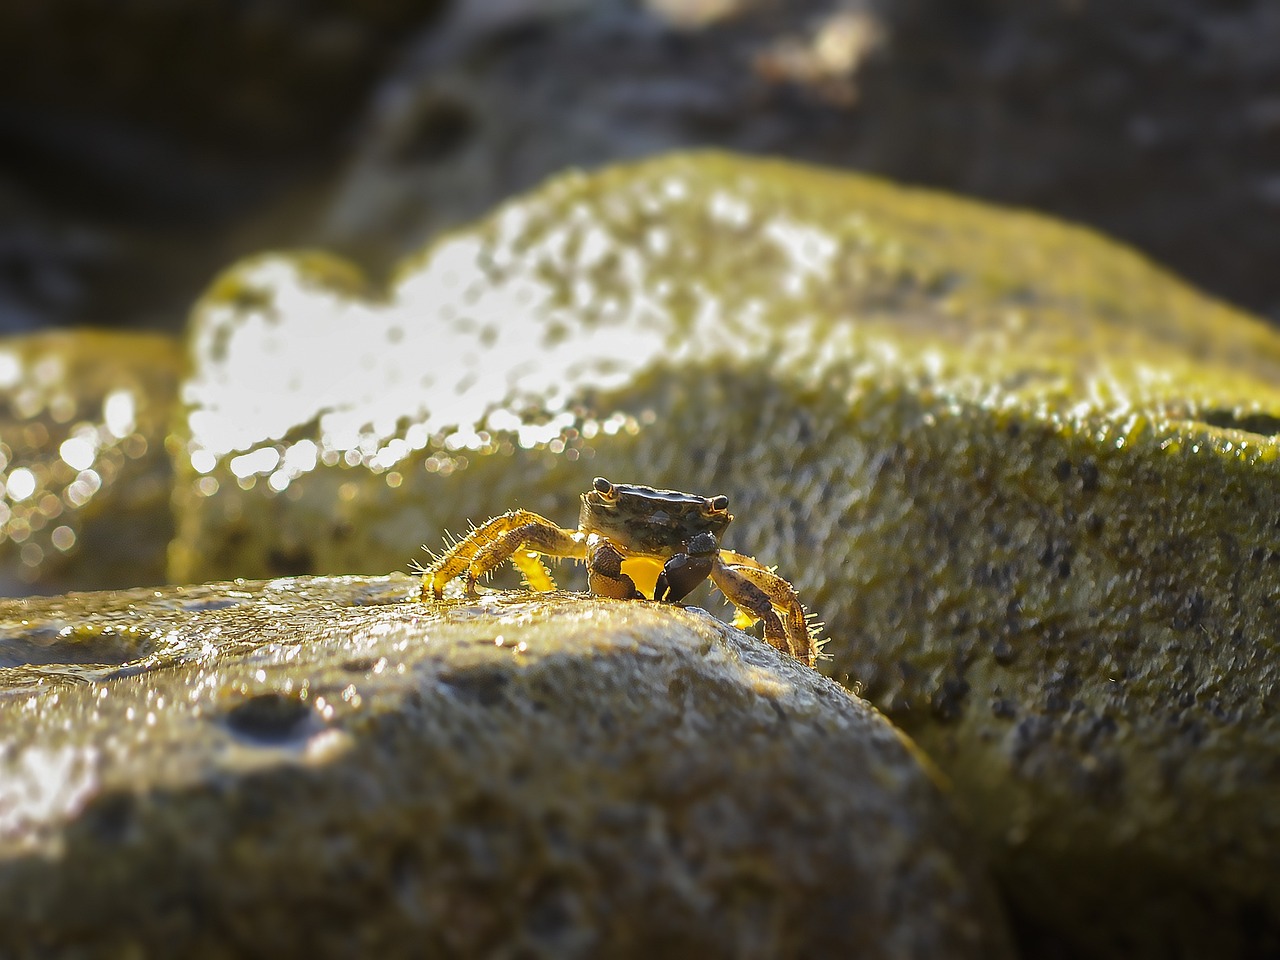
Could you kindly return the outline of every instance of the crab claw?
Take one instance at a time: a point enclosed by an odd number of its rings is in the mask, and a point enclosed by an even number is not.
[[[679,602],[710,575],[718,549],[718,543],[712,534],[702,533],[693,537],[686,546],[686,552],[677,553],[667,560],[655,584],[654,599],[658,601]]]
[[[669,558],[657,578],[654,594],[655,601],[679,602],[710,575],[712,564],[711,558],[694,557],[685,553],[678,553]]]

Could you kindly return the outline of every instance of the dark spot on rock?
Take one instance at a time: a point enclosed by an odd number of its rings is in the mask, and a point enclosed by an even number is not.
[[[134,662],[153,653],[155,645],[153,638],[139,629],[131,627],[120,628],[94,623],[67,623],[59,621],[0,632],[0,668],[30,665],[73,664],[82,665],[122,665]]]
[[[796,430],[797,442],[802,446],[807,446],[813,441],[815,433],[811,418],[803,412],[797,415],[796,422]]]
[[[931,697],[931,708],[935,718],[942,722],[953,722],[959,719],[963,712],[963,702],[970,689],[970,685],[964,680],[960,678],[948,678]]]
[[[1072,469],[1070,461],[1066,459],[1062,459],[1054,466],[1053,471],[1055,477],[1060,481],[1065,481],[1070,477]]]
[[[132,794],[112,793],[97,798],[86,807],[80,816],[80,826],[102,842],[112,844],[123,842],[127,837],[134,823],[136,806],[136,799]]]
[[[1058,562],[1057,570],[1058,578],[1065,579],[1069,577],[1071,573],[1071,564],[1069,560],[1064,559]]]
[[[442,675],[440,679],[458,699],[487,707],[495,706],[505,701],[505,690],[511,679],[508,673],[494,669],[482,667],[447,673]]]
[[[377,663],[377,659],[370,657],[363,657],[347,660],[341,664],[341,669],[346,672],[355,673],[365,673],[371,670]]]
[[[1020,436],[1021,430],[1021,423],[1014,421],[1008,424],[1006,428],[1006,436],[1011,439],[1016,439]]]
[[[421,854],[419,850],[409,844],[405,843],[398,846],[390,857],[390,876],[395,887],[405,892],[416,891],[425,873]]]
[[[279,547],[270,550],[267,555],[267,561],[268,567],[272,574],[278,576],[298,576],[312,573],[314,568],[314,558],[311,551],[305,547],[299,547],[291,549]]]
[[[1086,533],[1092,537],[1098,537],[1102,532],[1105,525],[1105,520],[1102,516],[1095,512],[1091,512],[1085,516],[1084,525]]]
[[[1079,701],[1074,698],[1080,686],[1080,676],[1072,669],[1052,671],[1045,683],[1044,710],[1050,714],[1061,714],[1078,705]]]
[[[250,697],[227,710],[223,717],[226,726],[238,736],[262,743],[281,743],[295,738],[303,732],[313,714],[307,703],[297,696],[278,692],[269,692]]]
[[[1209,425],[1221,428],[1238,430],[1268,436],[1280,435],[1280,417],[1262,413],[1238,414],[1233,410],[1209,410],[1200,414],[1200,421]]]
[[[476,125],[472,111],[467,105],[447,96],[437,94],[417,104],[417,114],[405,127],[405,131],[393,145],[394,155],[397,161],[412,166],[443,161],[458,152],[473,136]]]
[[[974,568],[973,579],[976,585],[1002,590],[1008,589],[1016,580],[1016,571],[1012,564],[998,564],[986,563]]]
[[[1185,596],[1173,616],[1172,625],[1175,629],[1185,630],[1195,626],[1200,623],[1207,608],[1208,604],[1203,594],[1197,590]]]
[[[1099,484],[1099,470],[1095,461],[1091,458],[1088,458],[1080,464],[1079,470],[1082,491],[1087,493],[1097,491]]]
[[[245,598],[225,597],[198,597],[182,602],[180,609],[192,612],[211,611],[241,606],[247,602]]]
[[[1005,638],[998,639],[992,648],[992,653],[996,661],[1003,665],[1008,665],[1014,662],[1016,658],[1016,651],[1012,644]]]
[[[1118,730],[1118,725],[1114,718],[1108,715],[1102,715],[1097,717],[1089,724],[1082,737],[1081,746],[1083,750],[1090,751],[1098,741],[1115,735]]]
[[[356,607],[387,606],[402,604],[407,601],[417,600],[419,588],[415,585],[404,586],[376,583],[363,586],[348,599],[349,606]]]
[[[993,715],[998,719],[1011,720],[1016,718],[1018,707],[1016,702],[1007,698],[998,698],[993,700],[991,706]]]
[[[559,883],[544,883],[533,895],[527,909],[524,913],[529,933],[537,940],[554,943],[578,931],[574,920],[573,895]]]

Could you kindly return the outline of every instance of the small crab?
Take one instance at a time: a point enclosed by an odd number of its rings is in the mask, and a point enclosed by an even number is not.
[[[791,584],[750,557],[719,547],[719,538],[733,518],[725,495],[706,497],[640,485],[614,483],[597,476],[591,489],[582,495],[578,530],[568,530],[533,512],[515,509],[487,521],[434,560],[423,572],[422,599],[442,599],[445,585],[458,576],[465,576],[465,594],[475,597],[477,580],[508,560],[521,572],[531,589],[548,592],[557,586],[538,555],[586,560],[589,590],[593,595],[618,599],[647,599],[623,565],[639,576],[646,562],[650,570],[661,565],[651,589],[654,601],[679,602],[708,577],[738,610],[740,621],[763,621],[766,641],[812,666],[818,653],[802,606]]]

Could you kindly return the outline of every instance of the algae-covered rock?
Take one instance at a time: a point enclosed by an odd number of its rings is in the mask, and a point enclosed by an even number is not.
[[[1222,955],[1271,938],[1280,924],[1274,865],[1280,857],[1280,726],[1270,705],[1278,682],[1274,535],[1280,475],[1280,338],[1261,324],[1196,293],[1134,254],[1087,231],[1024,214],[781,163],[700,154],[560,178],[407,263],[383,298],[363,299],[351,268],[315,258],[254,260],[225,275],[196,312],[177,501],[179,530],[171,571],[179,579],[311,570],[369,572],[403,565],[416,546],[518,505],[572,524],[575,499],[593,474],[728,496],[736,518],[725,543],[779,567],[828,627],[828,672],[860,687],[917,738],[955,780],[1029,925],[1044,923],[1098,952],[1159,955],[1211,946]]]
[[[131,586],[164,581],[167,543],[173,531],[169,502],[171,474],[165,439],[178,382],[181,351],[176,341],[161,336],[105,334],[82,331],[0,339],[0,594],[54,593],[73,587],[83,589]]]
[[[730,956],[1001,957],[1009,954],[1001,917],[973,849],[913,747],[870,707],[816,674],[698,611],[563,596],[494,595],[472,604],[425,606],[408,577],[279,580],[0,603],[0,729],[0,955],[18,957],[122,956]]]

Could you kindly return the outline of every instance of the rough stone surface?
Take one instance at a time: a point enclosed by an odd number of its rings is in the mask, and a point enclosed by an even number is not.
[[[278,580],[0,602],[0,953],[7,957],[182,956],[909,957],[1010,957],[1003,921],[970,842],[914,748],[866,704],[820,676],[696,610],[567,596],[491,595],[480,602],[428,607],[413,600],[415,582],[393,577]]]
[[[178,384],[181,352],[176,342],[157,336],[81,332],[10,338],[0,343],[0,595],[54,593],[73,588],[109,588],[164,582],[167,545],[174,531],[169,503],[172,475],[165,441]]]
[[[790,165],[703,155],[671,158],[555,181],[407,263],[383,300],[360,300],[352,271],[333,261],[262,258],[226,275],[201,306],[192,333],[195,368],[188,390],[173,572],[179,579],[403,566],[414,547],[518,505],[570,524],[592,474],[729,496],[735,519],[726,545],[777,565],[828,628],[828,672],[862,689],[926,747],[957,783],[1025,916],[1079,940],[1087,952],[1164,956],[1173,950],[1243,951],[1275,940],[1280,914],[1272,877],[1280,842],[1274,810],[1280,730],[1269,707],[1278,679],[1272,522],[1280,513],[1280,338],[1260,323],[1197,294],[1132,253],[1086,231],[1040,218]]]

